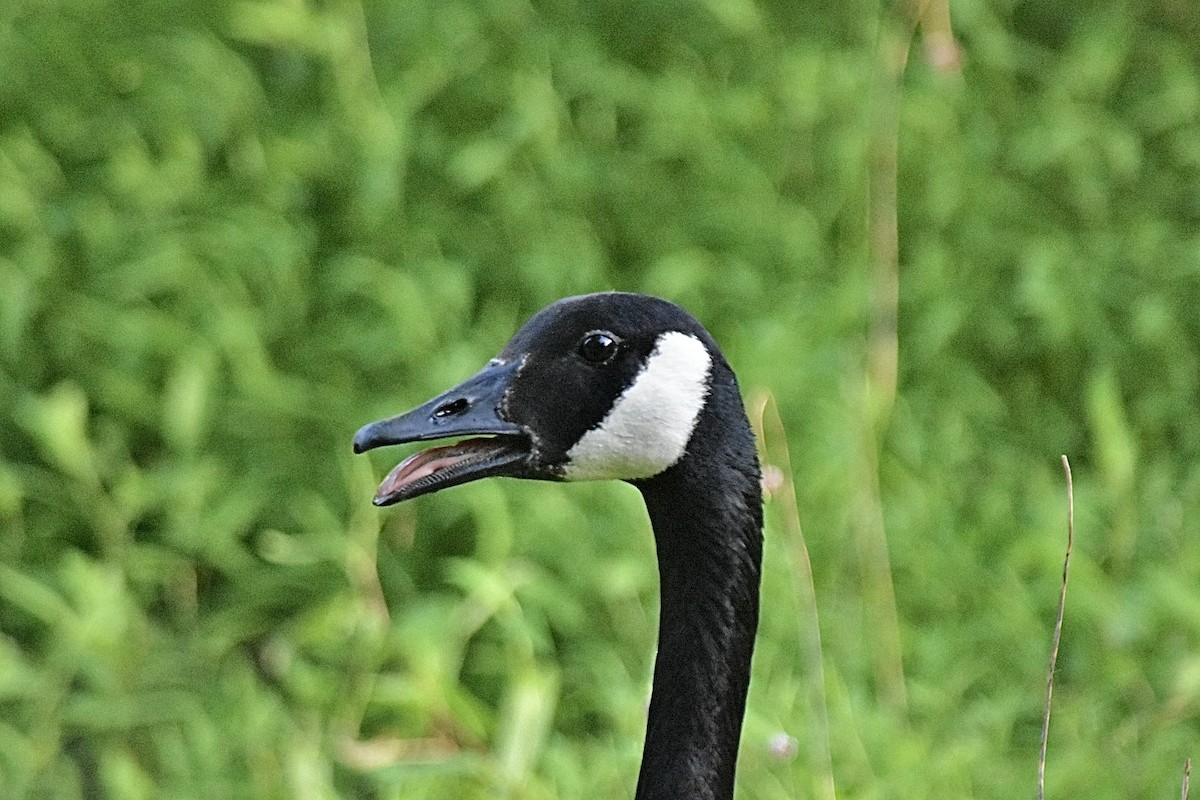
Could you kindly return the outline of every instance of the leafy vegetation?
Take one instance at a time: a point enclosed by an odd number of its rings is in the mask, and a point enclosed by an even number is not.
[[[691,308],[722,342],[750,397],[771,393],[765,448],[777,468],[790,455],[796,502],[778,485],[770,495],[765,607],[739,776],[741,798],[894,798],[1031,796],[1067,512],[1058,455],[1069,453],[1076,475],[1077,537],[1049,746],[1048,797],[1174,797],[1185,757],[1200,753],[1200,6],[1188,0],[1038,2],[963,0],[952,5],[963,69],[937,70],[913,50],[898,105],[899,300],[895,394],[871,379],[876,282],[867,213],[874,136],[888,91],[879,64],[892,19],[873,3],[447,0],[287,2],[283,0],[10,0],[0,6],[0,753],[0,796],[49,798],[618,798],[632,795],[652,659],[656,589],[652,542],[636,492],[625,486],[482,482],[379,513],[368,502],[392,454],[353,458],[348,440],[359,424],[406,408],[475,370],[532,311],[563,295],[612,288],[658,293]],[[797,522],[812,560],[809,586]]]

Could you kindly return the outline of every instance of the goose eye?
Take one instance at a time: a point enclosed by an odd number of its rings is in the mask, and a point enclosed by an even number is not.
[[[614,336],[605,332],[593,332],[584,336],[579,345],[578,350],[581,357],[592,363],[602,363],[611,359],[615,354],[618,348],[618,342]]]

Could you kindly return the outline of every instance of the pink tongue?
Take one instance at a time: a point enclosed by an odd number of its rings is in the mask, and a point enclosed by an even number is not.
[[[400,463],[387,474],[376,493],[376,500],[381,501],[393,495],[409,485],[437,471],[462,462],[479,453],[481,449],[480,445],[491,443],[489,439],[476,438],[462,441],[452,445],[434,448],[414,454]]]

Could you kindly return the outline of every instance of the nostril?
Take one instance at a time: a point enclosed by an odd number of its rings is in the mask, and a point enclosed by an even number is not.
[[[467,400],[462,397],[439,406],[433,413],[436,418],[442,418],[458,414],[466,410],[469,404]]]

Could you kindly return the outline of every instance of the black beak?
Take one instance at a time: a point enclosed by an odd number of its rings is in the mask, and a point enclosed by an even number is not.
[[[459,385],[409,412],[364,426],[355,435],[353,445],[356,453],[391,445],[461,436],[484,436],[417,453],[399,464],[383,481],[374,499],[376,505],[387,505],[452,486],[490,476],[520,474],[531,453],[531,438],[522,426],[503,418],[501,409],[505,394],[521,363],[514,361],[486,367]]]

